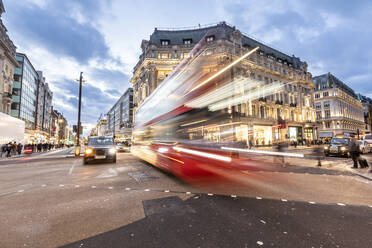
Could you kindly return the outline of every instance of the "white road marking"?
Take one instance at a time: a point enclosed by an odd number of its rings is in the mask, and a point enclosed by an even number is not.
[[[287,234],[287,232],[283,232],[283,234]]]
[[[186,194],[191,194],[191,192],[186,192]]]
[[[313,204],[315,204],[317,203],[311,201],[307,203]]]
[[[256,199],[261,200],[262,198],[263,197],[258,197],[257,195]]]
[[[150,189],[146,189],[143,191],[147,192],[151,190]]]
[[[77,164],[78,160],[75,160],[72,165],[70,169],[69,170],[69,175],[71,175],[73,170],[74,170],[75,165]]]
[[[114,188],[110,186],[110,187],[107,188],[110,189],[110,190]]]
[[[19,190],[16,192],[20,193],[24,192],[24,190]]]
[[[345,206],[345,204],[341,203],[337,203],[337,205],[341,206]]]
[[[261,246],[264,244],[262,241],[257,241],[256,243]]]
[[[95,186],[91,186],[91,188],[95,189],[97,187]]]
[[[260,220],[261,223],[265,224],[267,223],[263,220]]]
[[[209,196],[213,196],[213,194],[211,193],[206,194]]]
[[[167,192],[171,192],[168,190],[164,190],[164,192],[169,193]]]
[[[130,190],[132,189],[130,188],[125,188],[125,190],[129,191]]]
[[[238,196],[234,195],[231,195],[231,197],[236,198]]]
[[[286,202],[287,202],[287,199],[281,199],[281,201]]]
[[[372,205],[368,206],[371,208],[372,208]]]
[[[62,184],[58,185],[61,187],[64,187],[64,185]]]

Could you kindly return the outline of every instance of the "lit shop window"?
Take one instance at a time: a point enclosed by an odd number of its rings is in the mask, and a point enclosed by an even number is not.
[[[168,57],[168,53],[161,53],[161,58],[163,59],[167,59]]]

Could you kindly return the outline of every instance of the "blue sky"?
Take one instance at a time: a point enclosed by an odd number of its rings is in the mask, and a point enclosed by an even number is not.
[[[78,88],[74,79],[78,78],[79,72],[83,70],[86,81],[83,90],[82,122],[89,129],[95,123],[100,114],[107,112],[124,91],[128,88],[132,70],[138,59],[142,39],[148,39],[155,27],[188,27],[225,21],[233,25],[246,34],[290,55],[294,54],[308,63],[310,72],[315,76],[329,71],[352,87],[355,91],[372,97],[372,26],[370,20],[372,9],[372,1],[302,1],[250,0],[234,1],[211,0],[199,1],[189,0],[185,1],[73,0],[3,0],[6,12],[2,17],[10,36],[20,52],[26,53],[36,68],[43,71],[54,93],[53,105],[66,116],[70,124],[75,124],[77,117],[77,98]]]

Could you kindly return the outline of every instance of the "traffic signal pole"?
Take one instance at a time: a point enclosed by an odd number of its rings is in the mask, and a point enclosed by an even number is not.
[[[80,156],[80,133],[81,123],[80,119],[81,115],[81,102],[82,88],[82,84],[83,78],[82,76],[83,72],[80,72],[79,85],[79,95],[78,112],[78,116],[77,133],[77,139],[76,143],[75,156]]]

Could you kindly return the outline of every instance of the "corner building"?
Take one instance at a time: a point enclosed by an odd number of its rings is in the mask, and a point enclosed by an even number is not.
[[[281,82],[286,86],[284,91],[254,100],[229,107],[228,111],[236,113],[240,123],[234,126],[237,140],[254,141],[255,145],[269,145],[276,141],[308,139],[312,140],[316,138],[316,127],[312,93],[313,89],[312,76],[307,70],[307,64],[294,56],[290,56],[263,44],[245,35],[237,29],[225,23],[225,21],[215,25],[188,29],[174,30],[161,30],[156,28],[148,40],[143,40],[141,44],[142,53],[139,60],[134,68],[132,80],[134,94],[134,112],[143,102],[162,82],[189,53],[192,48],[212,29],[218,29],[214,36],[206,37],[210,57],[216,69],[222,64],[230,63],[253,48],[260,46],[260,50],[242,61],[234,67],[231,73],[231,78],[242,76],[247,77],[270,84]]]
[[[343,82],[330,73],[327,73],[313,78],[315,86],[314,94],[316,114],[316,119],[319,123],[319,137],[323,139],[328,139],[338,135],[362,134],[365,130],[364,115],[364,108],[362,102],[358,98],[355,92]]]

